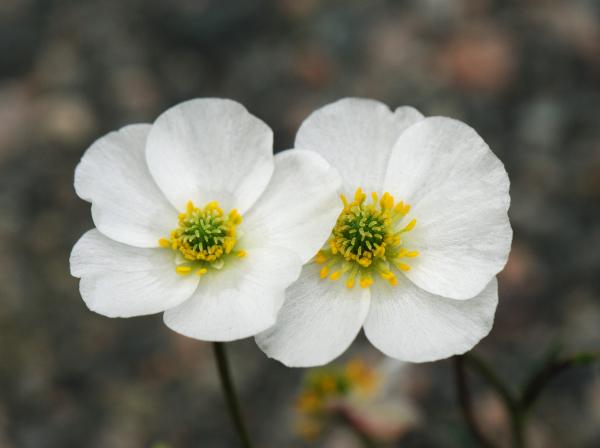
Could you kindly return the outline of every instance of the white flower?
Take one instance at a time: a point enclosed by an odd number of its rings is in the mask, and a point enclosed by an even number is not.
[[[412,107],[402,107],[393,112],[380,102],[358,99],[344,99],[316,111],[304,121],[296,137],[295,148],[319,153],[338,169],[343,179],[342,196],[345,206],[328,241],[312,262],[304,267],[299,279],[288,289],[275,326],[257,336],[257,343],[267,354],[289,366],[311,366],[327,363],[345,351],[362,327],[372,344],[391,357],[414,362],[432,361],[468,351],[491,330],[497,302],[497,284],[495,275],[505,266],[513,235],[507,215],[509,204],[509,181],[503,165],[474,130],[461,122],[443,117],[424,117]]]
[[[337,194],[340,184],[339,177],[317,153],[306,151],[288,151],[272,156],[272,130],[237,102],[221,99],[197,99],[180,104],[166,111],[154,123],[128,126],[100,138],[85,153],[75,172],[75,189],[80,197],[92,203],[92,217],[97,228],[86,233],[74,246],[70,259],[72,275],[80,278],[81,295],[90,310],[111,317],[126,317],[163,312],[166,326],[182,334],[202,340],[225,341],[248,337],[272,326],[283,300],[285,288],[298,277],[302,264],[312,257],[325,240],[341,209]]]

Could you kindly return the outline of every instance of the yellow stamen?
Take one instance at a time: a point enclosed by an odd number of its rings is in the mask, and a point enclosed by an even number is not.
[[[237,242],[236,235],[236,228],[242,221],[242,216],[235,208],[225,214],[217,201],[208,202],[204,207],[198,208],[191,200],[186,203],[185,212],[178,214],[178,227],[170,232],[170,238],[159,238],[159,247],[168,248],[180,252],[187,263],[176,267],[176,273],[187,276],[193,269],[200,276],[206,274],[210,268],[219,269],[223,267],[225,257],[232,252],[242,259],[247,253],[243,250],[234,250]]]
[[[345,195],[343,194],[340,195],[340,196],[344,206],[344,210],[348,209],[348,201]]]
[[[357,204],[362,204],[366,198],[366,195],[360,187],[356,190],[354,198],[354,202],[359,203]]]
[[[371,202],[365,203],[367,196],[361,188],[356,188],[353,201],[349,202],[345,195],[340,195],[344,207],[328,240],[324,246],[314,257],[314,262],[323,265],[319,276],[324,279],[338,280],[345,275],[349,276],[345,283],[348,288],[353,288],[356,282],[355,276],[359,275],[359,283],[362,288],[370,287],[374,281],[372,273],[380,273],[376,277],[381,277],[392,285],[398,284],[398,277],[390,269],[407,272],[411,267],[400,259],[417,257],[419,252],[405,247],[403,234],[411,231],[416,225],[416,219],[412,219],[402,229],[397,225],[409,211],[411,207],[402,201],[395,202],[394,198],[388,191],[380,195],[375,192],[370,193]]]
[[[315,262],[318,264],[323,264],[328,259],[322,251],[319,251],[315,257]]]
[[[176,266],[176,268],[175,269],[177,274],[184,275],[188,275],[192,270],[193,269],[189,266]]]
[[[397,267],[401,270],[405,272],[409,271],[411,268],[408,264],[401,262],[400,261],[397,265]]]
[[[401,231],[402,233],[411,231],[415,226],[416,224],[416,219],[412,219]]]

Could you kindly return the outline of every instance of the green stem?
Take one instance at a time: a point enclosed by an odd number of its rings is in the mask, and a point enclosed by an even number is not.
[[[541,369],[534,374],[522,389],[521,394],[513,394],[487,363],[473,353],[469,353],[462,356],[470,365],[489,385],[498,395],[504,404],[509,416],[514,448],[525,448],[525,427],[529,411],[550,381],[564,371],[572,367],[587,365],[600,360],[600,353],[578,353],[562,359],[555,359],[558,353],[551,353]],[[465,419],[472,418],[465,414]],[[461,385],[457,383],[460,392]]]
[[[470,390],[469,391],[464,364],[464,356],[460,355],[454,357],[454,366],[456,385],[459,403],[462,414],[466,424],[473,438],[478,445],[485,448],[491,448],[495,446],[486,439],[479,427],[475,418],[472,406]]]
[[[600,354],[596,353],[577,353],[566,358],[549,362],[530,379],[524,387],[521,397],[521,405],[524,411],[528,411],[538,398],[543,390],[551,380],[562,372],[572,367],[590,364],[596,361],[600,360]]]
[[[232,420],[240,439],[241,443],[244,448],[252,448],[252,444],[249,437],[242,415],[239,403],[233,384],[230,370],[226,355],[225,344],[220,342],[213,342],[213,348],[222,388],[230,414]]]
[[[525,415],[520,405],[520,401],[516,399],[508,388],[504,383],[488,365],[479,357],[472,353],[467,353],[464,357],[474,369],[492,388],[498,395],[504,403],[509,415],[514,448],[522,448],[525,446],[524,431],[524,421]]]

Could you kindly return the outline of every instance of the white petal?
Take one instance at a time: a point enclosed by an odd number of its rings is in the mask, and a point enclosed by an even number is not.
[[[160,238],[168,235],[177,223],[177,213],[167,200],[154,182],[147,168],[145,157],[145,143],[151,125],[132,125],[110,133],[93,143],[84,155],[75,172],[75,190],[81,198],[92,203],[92,214],[94,222],[100,231],[114,240],[140,247],[157,247]]]
[[[273,171],[272,132],[266,124],[252,115],[240,104],[230,100],[209,98],[188,101],[173,107],[157,118],[149,134],[146,152],[149,169],[157,183],[166,196],[177,209],[184,210],[187,201],[192,200],[201,205],[217,200],[224,209],[236,208],[243,214],[258,198],[270,180]]]
[[[411,217],[417,218],[417,226],[404,237],[407,247],[420,251],[420,256],[411,261],[412,269],[405,274],[418,286],[434,294],[456,299],[468,299],[479,293],[506,263],[512,239],[512,232],[507,213],[509,205],[509,180],[502,163],[473,129],[462,123],[448,118],[436,117],[425,119],[408,129],[399,139],[394,148],[384,186],[385,190],[413,205]]]
[[[343,206],[339,196],[341,181],[339,175],[324,159],[314,152],[299,150],[288,150],[276,155],[274,174],[266,190],[244,220],[243,228],[244,238],[249,244],[266,246],[271,245],[287,248],[296,252],[304,262],[308,261],[322,246],[330,234],[332,229]]]
[[[340,355],[347,349],[358,334],[368,312],[370,300],[369,290],[359,288],[347,289],[342,281],[323,280],[319,276],[320,267],[313,262],[304,267],[299,279],[286,292],[286,299],[277,317],[276,325],[255,337],[258,345],[269,357],[274,358],[291,367],[306,367],[326,364]]]
[[[127,317],[157,313],[179,304],[192,295],[198,283],[198,278],[194,276],[183,277],[175,273],[174,254],[171,250],[133,247],[111,240],[94,229],[84,234],[75,245],[70,256],[71,274],[80,279],[80,291],[83,299],[90,310],[109,317]]]
[[[393,144],[405,129],[423,118],[419,112],[409,107],[402,107],[393,112],[384,104],[373,100],[353,98],[346,98],[325,106],[312,113],[302,124],[296,136],[295,147],[299,149],[306,149],[318,152],[339,171],[344,181],[344,189],[352,193],[359,186],[368,191],[380,191]]]
[[[173,330],[192,338],[209,341],[229,341],[252,336],[273,325],[278,311],[283,303],[284,291],[299,275],[302,263],[294,252],[281,248],[248,249],[245,259],[228,259],[223,269],[218,272],[211,271],[200,279],[200,283],[197,290],[191,298],[179,306],[164,313],[164,323]]]
[[[431,294],[417,287],[405,278],[401,278],[395,287],[383,282],[376,282],[371,291],[372,297],[370,310],[364,326],[365,334],[372,344],[388,356],[410,362],[422,362],[433,361],[464,353],[472,348],[491,331],[498,299],[496,278],[492,280],[480,294],[470,300],[460,301],[445,298]]]

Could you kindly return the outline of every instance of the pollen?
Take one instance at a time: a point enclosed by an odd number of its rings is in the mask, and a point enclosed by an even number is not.
[[[347,277],[345,281],[346,286],[351,289],[357,284],[362,288],[369,288],[378,277],[395,286],[398,282],[397,272],[408,272],[411,268],[407,261],[418,256],[420,252],[404,247],[403,235],[414,229],[418,222],[414,218],[407,222],[404,219],[410,210],[410,206],[402,201],[396,202],[393,196],[387,192],[380,196],[375,192],[371,193],[369,202],[362,188],[357,188],[352,202],[342,194],[341,199],[344,206],[326,244],[313,259],[315,263],[323,265],[319,274],[322,279],[338,280],[343,276]]]
[[[188,201],[185,212],[179,214],[177,228],[171,231],[170,238],[160,238],[158,242],[160,247],[170,249],[178,253],[175,271],[181,275],[187,275],[194,272],[199,276],[207,274],[210,269],[221,269],[224,265],[225,260],[229,254],[242,258],[248,254],[243,250],[236,249],[237,237],[237,227],[242,221],[242,217],[235,208],[225,214],[217,201],[207,203],[203,208],[196,207],[192,201]]]

